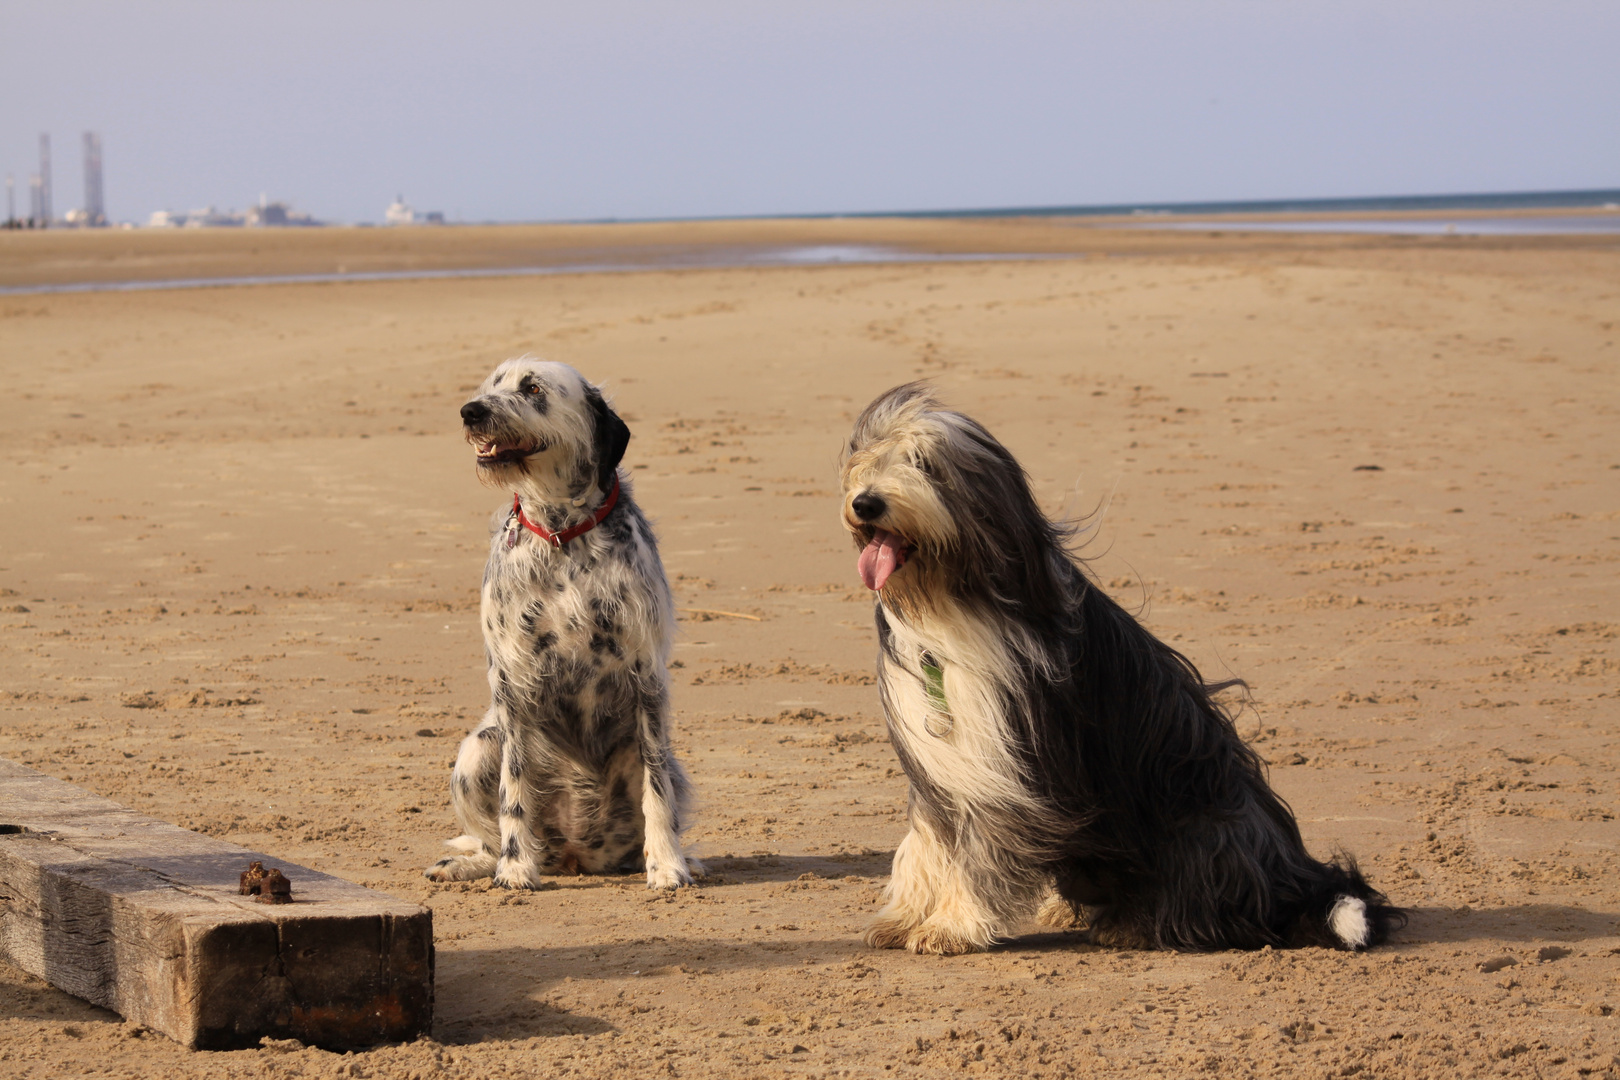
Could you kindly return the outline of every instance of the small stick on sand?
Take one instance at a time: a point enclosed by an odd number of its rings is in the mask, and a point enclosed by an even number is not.
[[[763,621],[762,617],[749,614],[713,609],[686,607],[680,607],[676,610],[689,612],[723,616],[745,619],[753,621]]]

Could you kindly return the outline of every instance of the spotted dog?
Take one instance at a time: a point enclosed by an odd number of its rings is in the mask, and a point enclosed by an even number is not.
[[[1102,591],[1070,550],[1071,531],[1041,513],[1020,464],[982,425],[942,406],[927,387],[913,383],[882,394],[859,416],[843,462],[843,521],[856,543],[861,580],[875,593],[880,692],[891,740],[910,783],[909,832],[896,851],[886,904],[865,936],[869,945],[945,955],[984,949],[1031,917],[1066,926],[1083,920],[1096,942],[1128,947],[1200,950],[1317,944],[1355,950],[1378,944],[1405,919],[1346,857],[1320,861],[1307,852],[1293,814],[1268,785],[1263,761],[1242,740],[1216,694],[1229,684],[1207,684],[1188,659],[1158,639]]]
[[[650,889],[690,883],[692,870],[678,840],[691,791],[684,770],[671,752],[668,664],[674,627],[673,602],[651,527],[633,497],[628,477],[617,470],[631,434],[599,390],[568,365],[523,358],[501,363],[459,412],[483,483],[515,492],[509,510],[496,514],[480,604],[492,703],[481,721],[462,742],[451,780],[453,804],[464,835],[448,842],[455,852],[424,871],[437,882],[492,876],[504,888],[537,888],[546,874],[645,870]]]

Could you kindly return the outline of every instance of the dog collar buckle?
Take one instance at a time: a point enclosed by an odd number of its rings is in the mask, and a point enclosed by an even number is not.
[[[552,545],[560,549],[571,540],[591,530],[607,517],[616,505],[620,492],[619,480],[615,477],[612,487],[603,501],[592,516],[584,521],[558,532],[553,532],[529,520],[523,512],[520,496],[514,492],[513,510],[522,526]],[[514,527],[509,535],[508,547],[515,545],[518,530]]]

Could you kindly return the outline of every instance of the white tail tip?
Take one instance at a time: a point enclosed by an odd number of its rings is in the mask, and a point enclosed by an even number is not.
[[[1371,931],[1365,902],[1361,899],[1347,895],[1340,895],[1328,913],[1327,922],[1329,929],[1347,947],[1353,950],[1361,949],[1367,946]]]
[[[462,835],[444,842],[446,847],[452,850],[467,853],[476,853],[482,850],[482,843],[476,838],[469,835]]]

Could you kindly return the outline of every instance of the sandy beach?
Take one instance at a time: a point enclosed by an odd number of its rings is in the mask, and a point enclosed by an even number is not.
[[[0,285],[423,268],[509,267],[781,244],[880,244],[911,251],[1048,257],[0,297],[0,754],[157,817],[431,906],[437,939],[437,1017],[431,1039],[346,1055],[292,1045],[195,1054],[0,963],[0,1077],[1017,1076],[1620,1077],[1620,587],[1620,245],[1614,237],[1406,237],[1154,232],[1055,221],[820,221],[433,229],[0,234]],[[1020,456],[1050,514],[1086,515],[1096,578],[1211,677],[1241,676],[1253,691],[1239,718],[1317,853],[1347,850],[1412,918],[1392,944],[1360,956],[1317,949],[1197,955],[1111,951],[1034,929],[986,954],[946,959],[864,949],[860,940],[905,827],[905,783],[886,739],[873,680],[871,605],[838,518],[837,455],[855,414],[883,388],[922,377]],[[455,410],[494,363],[525,352],[568,362],[603,384],[634,432],[625,463],[657,529],[682,616],[673,675],[678,745],[701,802],[687,841],[710,871],[696,887],[655,895],[637,878],[568,877],[530,895],[421,877],[455,829],[446,783],[457,742],[487,705],[476,606],[488,518],[504,494],[478,486]]]

